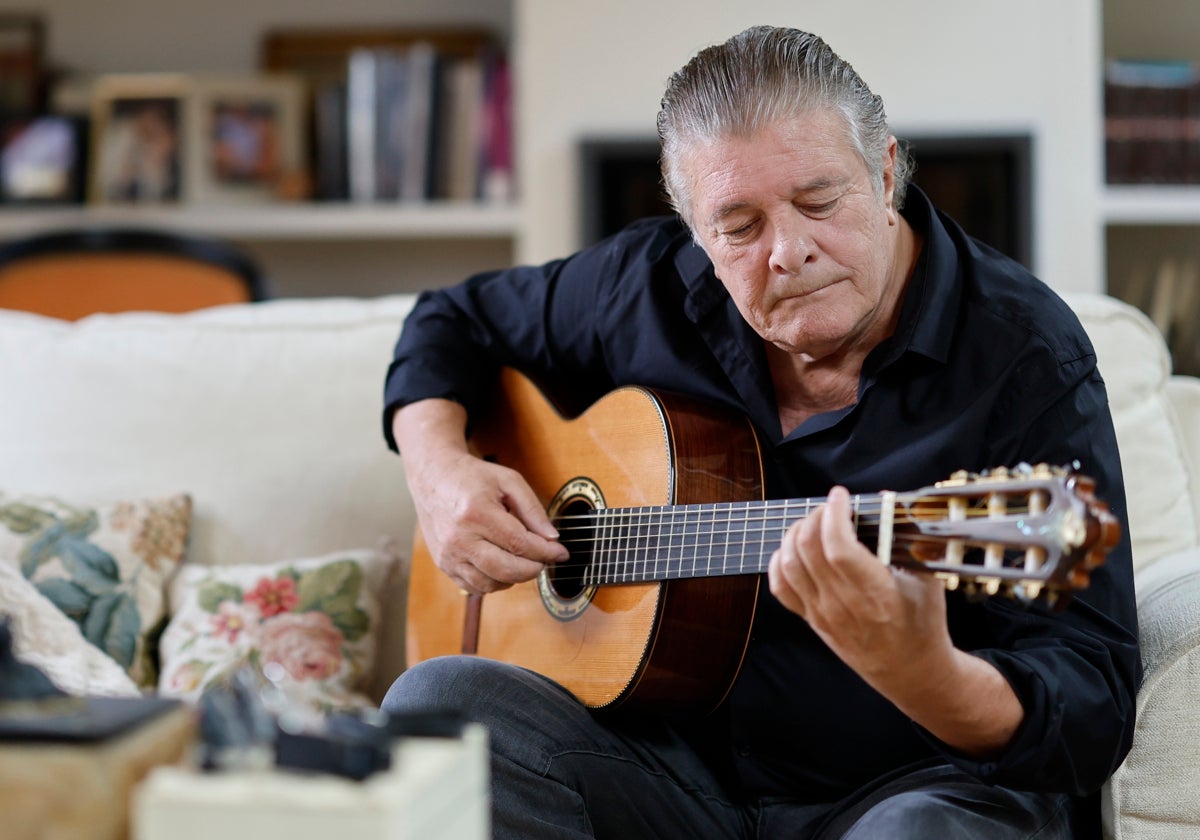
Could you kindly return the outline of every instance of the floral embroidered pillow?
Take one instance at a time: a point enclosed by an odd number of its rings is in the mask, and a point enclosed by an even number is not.
[[[196,699],[208,688],[224,683],[240,670],[249,668],[262,684],[277,686],[302,715],[374,705],[363,693],[370,680],[377,649],[381,609],[380,598],[398,559],[388,551],[358,550],[267,565],[221,566],[184,565],[170,587],[170,621],[161,639],[162,663],[159,690],[164,695]]]
[[[179,494],[162,498],[115,502],[94,506],[75,505],[54,497],[0,494],[0,561],[16,568],[39,592],[76,623],[85,639],[117,662],[141,688],[153,688],[157,680],[157,641],[165,623],[165,585],[182,561],[191,527],[192,505],[189,495]]]

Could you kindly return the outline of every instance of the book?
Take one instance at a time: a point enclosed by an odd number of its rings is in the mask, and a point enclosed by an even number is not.
[[[442,87],[440,117],[438,131],[440,154],[437,159],[436,197],[457,201],[467,201],[479,198],[483,96],[483,64],[478,56],[467,59],[459,59],[446,65],[440,82]]]
[[[374,201],[377,196],[377,90],[378,56],[376,50],[362,48],[352,51],[348,60],[346,90],[346,126],[348,189],[348,199],[358,202]]]
[[[347,134],[346,83],[344,79],[327,80],[316,86],[314,93],[314,154],[316,171],[315,188],[317,199],[327,201],[343,201],[349,199],[349,190],[347,170]]]
[[[1106,64],[1104,92],[1106,179],[1109,183],[1181,183],[1200,182],[1200,73],[1193,61],[1172,61],[1114,59]]]
[[[500,53],[493,53],[486,64],[482,140],[482,166],[480,196],[484,201],[496,203],[511,201],[514,196],[514,184],[511,115],[511,81],[510,68],[506,57]]]

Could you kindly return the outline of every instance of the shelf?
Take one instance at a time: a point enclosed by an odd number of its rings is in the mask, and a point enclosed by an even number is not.
[[[1174,225],[1200,225],[1200,185],[1110,185],[1105,188],[1102,200],[1103,221],[1109,225],[1137,226]]]
[[[519,210],[515,205],[456,202],[430,202],[406,204],[306,204],[257,206],[135,207],[73,207],[0,210],[0,240],[60,227],[90,227],[118,225],[167,227],[185,232],[251,241],[270,240],[441,239],[457,240],[512,239],[518,235]]]

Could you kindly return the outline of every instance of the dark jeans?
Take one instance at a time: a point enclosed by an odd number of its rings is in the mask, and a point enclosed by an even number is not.
[[[386,712],[455,709],[488,727],[492,748],[493,829],[495,838],[706,838],[776,838],[926,840],[933,838],[1044,839],[1071,838],[1069,798],[1017,791],[987,785],[944,764],[886,778],[842,802],[813,806],[783,800],[739,801],[730,796],[685,740],[666,722],[650,720],[612,722],[594,715],[554,682],[524,670],[477,657],[444,657],[413,666],[393,684],[382,706]]]

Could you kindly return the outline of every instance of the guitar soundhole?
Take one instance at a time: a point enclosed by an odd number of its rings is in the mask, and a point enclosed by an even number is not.
[[[599,487],[588,478],[576,478],[568,482],[559,490],[549,507],[549,514],[560,534],[560,540],[570,555],[568,560],[550,565],[539,575],[538,585],[543,605],[552,616],[563,621],[574,619],[581,614],[591,602],[597,587],[586,582],[593,559],[596,534],[594,511],[606,507]]]
[[[560,597],[569,600],[576,598],[584,591],[584,576],[591,564],[593,555],[592,548],[595,538],[595,529],[589,516],[593,509],[589,503],[581,498],[569,502],[561,511],[556,525],[563,537],[562,541],[570,554],[569,559],[551,566],[548,570],[552,587]]]

